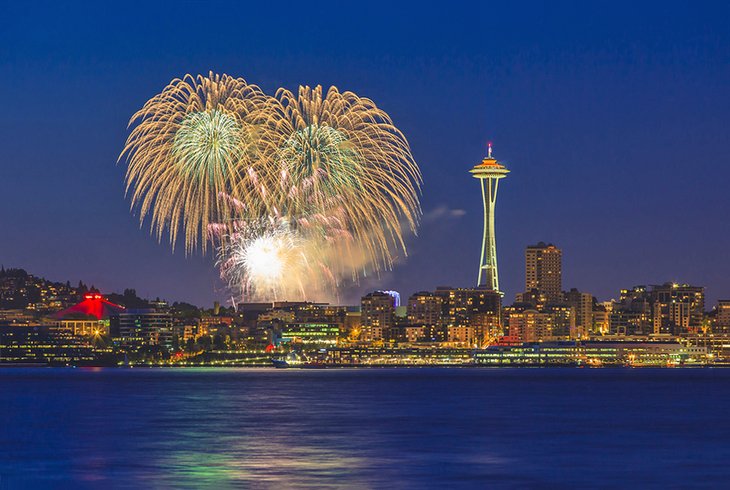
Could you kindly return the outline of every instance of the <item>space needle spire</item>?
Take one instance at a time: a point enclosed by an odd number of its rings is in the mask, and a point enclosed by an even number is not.
[[[473,167],[470,171],[474,178],[479,178],[482,194],[484,213],[484,228],[480,262],[478,274],[477,287],[484,288],[500,293],[499,284],[496,249],[495,224],[494,214],[499,180],[504,178],[510,171],[492,156],[492,143],[488,143],[487,157],[480,163]]]

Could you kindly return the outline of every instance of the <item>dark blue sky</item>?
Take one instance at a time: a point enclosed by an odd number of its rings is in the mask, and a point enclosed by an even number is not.
[[[617,296],[618,288],[670,280],[707,285],[709,300],[730,296],[730,228],[729,219],[730,9],[725,2],[450,2],[398,7],[386,1],[282,4],[278,2],[179,2],[151,5],[146,2],[28,5],[21,2],[0,2],[0,76],[2,92],[0,127],[0,262],[57,280],[82,280],[108,291],[134,286],[141,294],[205,304],[226,296],[209,257],[187,257],[155,242],[129,213],[123,194],[123,167],[114,165],[126,137],[128,117],[173,77],[212,70],[242,77],[272,93],[280,85],[294,90],[300,84],[334,85],[374,99],[407,135],[424,176],[422,205],[426,216],[418,238],[411,242],[409,258],[376,284],[408,293],[441,285],[470,286],[475,282],[481,234],[480,196],[477,182],[466,171],[483,157],[486,141],[493,140],[496,154],[513,171],[501,185],[496,218],[501,284],[509,302],[524,283],[523,247],[536,241],[552,241],[564,250],[564,288],[577,287],[604,299]]]

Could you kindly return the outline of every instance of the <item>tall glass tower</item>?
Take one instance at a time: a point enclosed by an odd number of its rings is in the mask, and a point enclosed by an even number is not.
[[[479,179],[482,192],[484,212],[484,227],[482,248],[478,276],[477,286],[499,292],[499,287],[494,219],[494,214],[499,180],[505,177],[509,173],[508,169],[492,157],[492,146],[489,142],[487,157],[483,161],[472,168],[470,172],[475,178]]]

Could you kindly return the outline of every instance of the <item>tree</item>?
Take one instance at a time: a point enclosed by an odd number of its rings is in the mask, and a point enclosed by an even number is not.
[[[203,335],[197,339],[197,344],[201,350],[207,351],[211,349],[212,343],[212,339],[210,335]]]
[[[178,335],[174,335],[172,339],[172,351],[175,352],[179,351],[180,349],[180,339]]]
[[[224,336],[219,333],[213,337],[213,345],[216,350],[225,350],[226,348],[226,344]]]
[[[193,338],[189,338],[186,342],[185,347],[185,351],[191,353],[196,351],[196,343],[194,339]]]

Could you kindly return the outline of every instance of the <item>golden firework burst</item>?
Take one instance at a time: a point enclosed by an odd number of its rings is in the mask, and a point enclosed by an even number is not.
[[[127,159],[126,188],[142,223],[149,216],[152,234],[160,241],[167,231],[173,247],[182,233],[187,254],[200,247],[204,253],[212,241],[219,246],[218,262],[229,283],[246,285],[241,290],[305,296],[307,290],[336,289],[341,278],[357,279],[362,272],[391,268],[399,251],[406,253],[404,234],[408,228],[415,233],[421,214],[418,196],[422,178],[405,137],[382,109],[369,99],[331,87],[324,93],[322,87],[300,87],[296,94],[280,88],[272,98],[240,78],[212,74],[176,78],[131,118],[130,126],[134,125],[120,157]],[[288,272],[280,274],[272,257],[296,258],[307,267],[286,265]],[[259,226],[263,223],[286,223],[285,234],[281,225]],[[271,282],[297,282],[290,285],[275,285]]]
[[[252,116],[261,131],[262,158],[266,159],[266,188],[270,190],[272,207],[293,220],[314,215],[337,216],[351,232],[353,243],[342,243],[348,247],[354,246],[364,249],[370,257],[370,264],[376,269],[392,267],[395,246],[406,252],[403,236],[402,221],[415,232],[421,214],[418,198],[421,176],[406,139],[387,114],[368,99],[332,87],[324,94],[321,86],[312,87],[304,86],[295,94],[282,88]]]
[[[183,234],[186,254],[200,246],[204,252],[208,245],[207,232],[209,223],[229,223],[238,212],[232,202],[252,204],[256,201],[237,193],[246,190],[247,167],[256,151],[255,130],[247,120],[248,115],[267,98],[257,86],[248,84],[244,79],[211,73],[207,76],[187,76],[172,81],[131,118],[130,125],[137,124],[131,132],[119,159],[127,158],[126,191],[131,193],[132,207],[138,210],[141,224],[149,214],[152,232],[160,241],[166,230],[174,248],[179,232]],[[236,200],[222,199],[222,195],[230,196]]]

